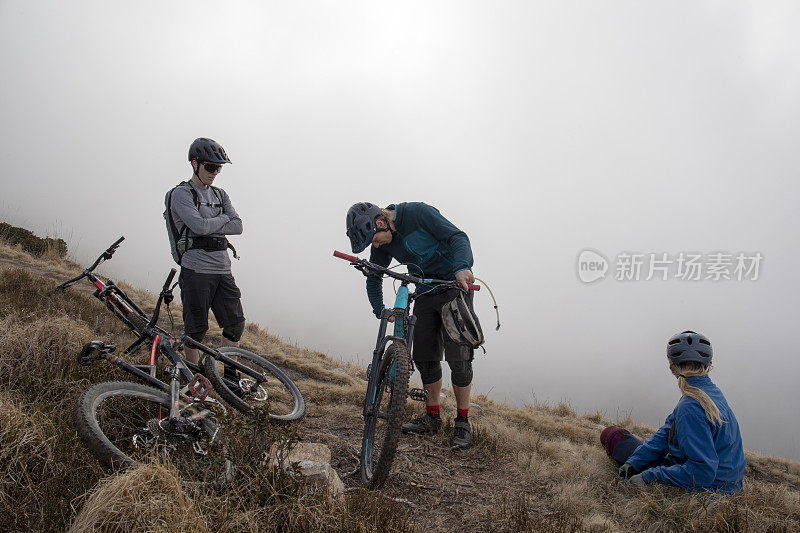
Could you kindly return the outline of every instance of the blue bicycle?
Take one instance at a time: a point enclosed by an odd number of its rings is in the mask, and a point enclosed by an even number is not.
[[[423,389],[409,389],[409,378],[412,371],[411,353],[415,318],[410,312],[410,305],[419,294],[408,289],[410,283],[427,287],[423,294],[433,287],[460,287],[457,281],[419,278],[411,275],[399,273],[357,257],[336,251],[333,256],[346,260],[367,276],[387,276],[400,281],[393,309],[384,309],[381,315],[378,335],[372,361],[367,370],[368,381],[363,410],[364,428],[360,458],[360,471],[363,484],[370,488],[381,488],[386,481],[396,451],[405,412],[406,397],[425,402],[427,394]],[[393,334],[387,334],[388,324],[393,318],[394,322]],[[470,285],[470,290],[478,290],[480,286]]]

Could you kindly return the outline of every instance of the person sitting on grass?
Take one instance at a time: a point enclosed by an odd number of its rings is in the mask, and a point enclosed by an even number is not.
[[[643,487],[649,483],[658,482],[691,491],[711,490],[726,493],[741,492],[746,462],[738,423],[722,392],[709,378],[713,353],[711,344],[705,336],[692,331],[684,331],[670,338],[667,345],[667,355],[670,370],[677,379],[682,396],[673,412],[667,418],[665,424],[648,439],[642,442],[625,429],[613,426],[604,429],[601,435],[601,442],[609,456],[622,465],[619,469],[619,480],[627,486]]]

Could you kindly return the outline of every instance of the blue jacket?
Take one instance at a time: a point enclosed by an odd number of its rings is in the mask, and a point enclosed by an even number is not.
[[[689,384],[704,391],[716,405],[724,422],[722,425],[712,425],[706,417],[703,408],[696,400],[683,396],[672,413],[667,417],[666,422],[657,432],[636,449],[627,462],[642,473],[644,482],[658,481],[665,484],[679,487],[688,491],[713,490],[728,493],[739,492],[742,488],[742,481],[746,464],[738,422],[719,388],[706,375],[687,378]]]
[[[472,268],[473,256],[467,235],[442,216],[437,209],[422,202],[409,202],[387,206],[395,212],[394,224],[396,229],[391,242],[378,248],[371,247],[370,261],[388,268],[392,259],[409,264],[409,273],[426,278],[453,280],[457,272]],[[383,307],[382,278],[368,277],[366,283],[368,297],[374,313],[379,317]]]

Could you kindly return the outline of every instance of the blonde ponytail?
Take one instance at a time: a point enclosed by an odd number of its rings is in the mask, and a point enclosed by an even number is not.
[[[669,365],[671,372],[677,377],[679,389],[683,395],[694,399],[700,404],[704,411],[708,420],[713,425],[722,425],[724,422],[717,407],[708,395],[699,388],[689,385],[686,378],[690,377],[706,375],[711,368],[694,361],[690,361],[682,363]]]

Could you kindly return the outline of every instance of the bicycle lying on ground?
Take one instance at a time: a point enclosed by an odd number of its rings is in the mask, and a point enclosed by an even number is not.
[[[394,308],[382,310],[378,335],[372,361],[367,370],[368,380],[363,410],[364,428],[360,458],[360,468],[362,483],[371,488],[380,488],[386,482],[396,450],[405,411],[406,397],[425,402],[428,394],[422,389],[409,389],[409,379],[412,369],[411,353],[414,327],[416,317],[410,313],[410,306],[414,299],[435,288],[460,288],[459,283],[453,280],[426,279],[399,273],[357,257],[335,251],[333,256],[346,260],[367,276],[387,276],[399,280],[401,284],[397,291]],[[394,317],[394,330],[392,335],[387,335],[387,324]],[[417,285],[417,292],[410,293],[408,288],[409,282]],[[479,285],[469,285],[469,290],[480,290]],[[420,293],[420,285],[428,288]]]
[[[111,280],[102,281],[92,273],[102,262],[110,259],[125,237],[120,237],[82,274],[59,285],[56,290],[63,290],[85,277],[96,289],[94,296],[100,300],[138,337],[123,353],[131,354],[147,342],[150,346],[148,364],[132,364],[114,355],[116,347],[97,340],[86,343],[77,357],[79,363],[88,366],[100,359],[105,359],[144,381],[147,385],[123,381],[98,383],[86,390],[79,399],[75,413],[75,424],[80,438],[105,466],[115,469],[126,468],[155,451],[167,452],[174,461],[197,461],[207,456],[209,445],[222,443],[218,414],[226,411],[220,402],[208,395],[213,391],[229,405],[246,415],[266,406],[271,421],[290,421],[300,419],[305,411],[305,402],[296,384],[280,369],[259,355],[238,347],[210,348],[185,335],[178,339],[157,325],[162,304],[169,305],[172,299],[172,282],[177,270],[170,269],[151,318]],[[203,364],[197,365],[182,358],[179,351],[184,345],[201,351],[204,355]],[[168,379],[164,382],[156,376],[160,354],[169,362],[163,369]]]

